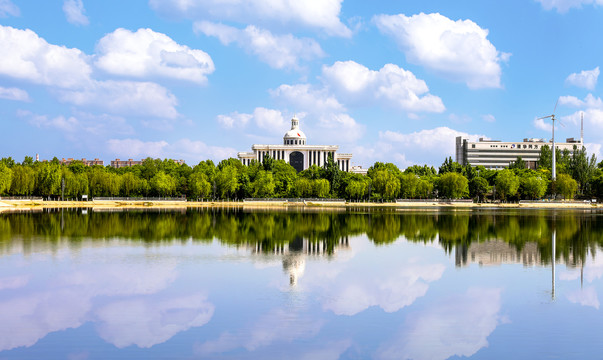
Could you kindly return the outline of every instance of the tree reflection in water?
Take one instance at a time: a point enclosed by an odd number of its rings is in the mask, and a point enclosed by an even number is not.
[[[240,247],[247,247],[258,253],[298,253],[332,255],[337,247],[345,246],[350,237],[364,234],[377,245],[385,245],[403,238],[411,242],[439,244],[449,255],[454,251],[457,267],[474,262],[480,263],[512,261],[527,264],[550,264],[552,255],[551,233],[556,229],[556,257],[571,267],[581,265],[589,254],[595,254],[598,247],[603,244],[603,223],[599,212],[582,210],[489,210],[457,211],[453,210],[405,211],[350,209],[346,211],[278,211],[272,210],[256,211],[236,208],[232,209],[193,209],[177,211],[155,210],[105,211],[89,210],[83,215],[81,210],[68,211],[52,210],[0,214],[0,251],[4,253],[22,252],[55,251],[61,246],[80,247],[83,241],[107,241],[118,238],[153,246],[159,244],[190,241],[210,242],[215,239],[224,244]],[[303,273],[303,264],[296,263],[292,254],[284,267],[298,268]]]

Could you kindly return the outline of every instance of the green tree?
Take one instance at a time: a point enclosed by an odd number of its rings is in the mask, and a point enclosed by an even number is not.
[[[528,168],[526,163],[522,158],[521,156],[518,156],[515,161],[511,162],[508,167],[508,168],[514,170],[516,169],[519,170]]]
[[[479,176],[475,176],[469,183],[469,193],[472,198],[477,199],[478,202],[483,201],[484,195],[487,194],[490,189],[488,182],[485,178]]]
[[[313,195],[313,180],[311,180],[305,177],[299,177],[295,180],[294,187],[294,194],[298,197],[303,197],[301,198],[309,197]]]
[[[591,187],[590,185],[597,169],[595,155],[593,154],[589,160],[584,146],[579,151],[575,145],[574,150],[570,160],[569,169],[569,174],[577,181],[579,188],[581,194],[589,193]]]
[[[400,181],[397,176],[388,170],[378,170],[372,173],[372,181],[373,191],[379,194],[382,198],[387,199],[391,199],[398,195],[400,188]]]
[[[237,165],[232,164],[221,167],[217,174],[215,180],[216,185],[219,196],[223,199],[232,198],[236,193],[239,187]],[[239,160],[238,163],[242,165]]]
[[[0,161],[0,195],[7,193],[11,189],[11,185],[13,172],[10,167],[5,164],[6,163],[2,161],[1,163]]]
[[[336,162],[334,161],[334,157],[333,153],[329,153],[327,157],[327,161],[324,165],[324,178],[328,181],[333,195],[336,195],[339,190],[341,179],[341,171],[338,166]]]
[[[420,180],[418,176],[413,173],[404,173],[399,176],[400,184],[400,197],[402,198],[409,199],[416,198],[417,190],[418,185]]]
[[[258,198],[268,198],[274,196],[275,184],[272,173],[269,171],[261,170],[257,176],[256,176],[255,180],[252,184],[253,193],[252,191],[253,197]]]
[[[132,172],[128,172],[122,175],[121,190],[121,195],[125,197],[131,197],[137,195],[139,191],[140,187],[140,179],[135,176]]]
[[[324,198],[328,197],[330,190],[330,188],[329,181],[325,179],[315,179],[317,180],[313,180],[312,186],[314,195],[319,198]]]
[[[168,196],[172,196],[176,189],[177,184],[175,180],[172,176],[165,173],[164,171],[160,170],[153,177],[150,181],[151,191],[156,194],[162,197]]]
[[[453,172],[462,173],[463,169],[463,166],[458,163],[453,161],[451,157],[445,159],[444,163],[440,166],[439,170],[439,174],[441,175],[449,172]]]
[[[36,180],[37,193],[43,196],[57,195],[60,193],[61,177],[61,171],[59,163],[50,163],[39,163],[39,166],[37,168],[37,182]]]
[[[554,188],[556,192],[560,194],[566,199],[573,199],[575,195],[578,185],[576,181],[566,174],[559,174],[554,184]]]
[[[425,199],[433,197],[433,195],[434,183],[428,180],[424,179],[419,179],[419,181],[416,188],[416,197],[421,199]]]
[[[293,196],[295,193],[294,189],[295,181],[298,176],[297,172],[291,165],[287,163],[283,160],[279,160],[274,162],[273,169],[273,174],[275,186],[274,192],[276,197],[286,197]]]
[[[202,172],[195,172],[191,174],[188,180],[189,182],[189,196],[192,198],[206,198],[210,195],[211,191],[211,185],[209,182],[206,174]]]
[[[502,169],[495,178],[496,192],[500,199],[505,200],[516,195],[519,188],[519,177],[512,171],[508,169]]]
[[[521,195],[524,199],[541,199],[545,195],[547,188],[547,181],[539,176],[535,175],[531,176],[520,177],[520,186],[519,191]]]
[[[29,196],[33,194],[35,187],[35,177],[36,175],[34,169],[30,166],[18,165],[12,168],[12,180],[10,192],[12,195],[25,196]]]
[[[459,173],[450,171],[444,173],[438,178],[437,185],[439,196],[445,198],[452,199],[456,199],[466,197],[469,195],[469,191],[468,182],[467,178]]]

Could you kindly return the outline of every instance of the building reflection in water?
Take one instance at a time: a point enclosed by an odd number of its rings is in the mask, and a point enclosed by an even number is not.
[[[267,256],[270,255],[282,258],[282,264],[284,272],[289,275],[289,282],[291,287],[295,287],[298,283],[298,279],[302,277],[305,271],[306,263],[307,259],[312,259],[337,256],[338,252],[351,250],[348,236],[343,236],[333,243],[332,240],[310,240],[306,238],[297,237],[292,241],[288,243],[274,245],[266,249],[262,243],[256,243],[250,248],[253,255]]]

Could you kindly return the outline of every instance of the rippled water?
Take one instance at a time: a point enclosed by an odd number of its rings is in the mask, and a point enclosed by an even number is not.
[[[602,294],[603,259],[600,254],[603,237],[603,213],[587,211],[487,210],[459,211],[419,211],[353,210],[334,212],[230,210],[171,211],[141,212],[55,211],[0,214],[0,359],[101,359],[112,358],[171,359],[365,359],[441,359],[470,357],[476,359],[601,358],[603,321],[598,297]]]

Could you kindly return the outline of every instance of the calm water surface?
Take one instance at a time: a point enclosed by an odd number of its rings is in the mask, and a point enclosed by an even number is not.
[[[119,358],[160,359],[511,359],[599,359],[603,357],[603,320],[598,297],[603,295],[602,276],[603,213],[587,211],[513,211],[490,210],[468,211],[392,211],[294,212],[250,211],[242,210],[191,210],[184,212],[141,212],[57,211],[0,214],[0,359],[96,359]]]

